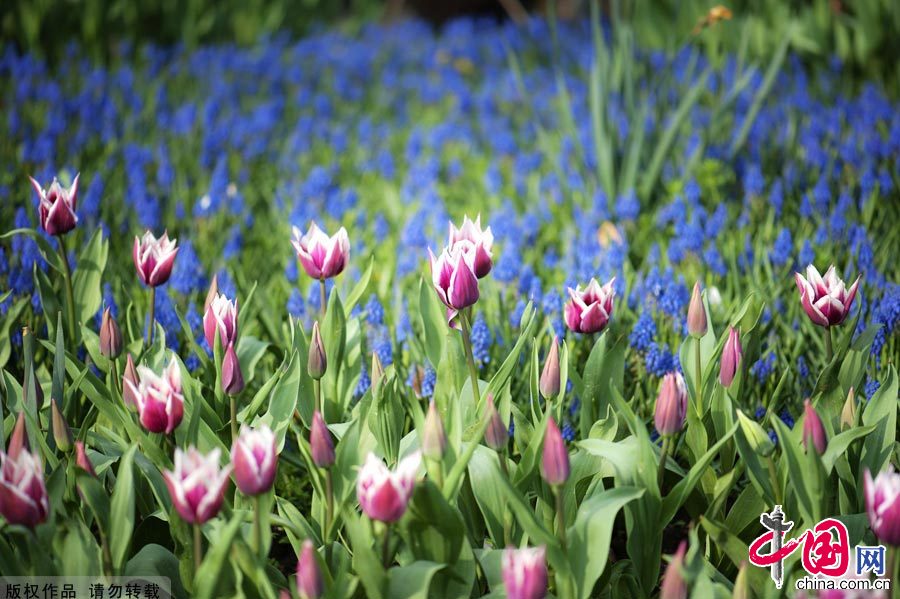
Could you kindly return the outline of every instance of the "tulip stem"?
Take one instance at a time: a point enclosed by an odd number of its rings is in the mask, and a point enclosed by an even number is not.
[[[254,546],[258,555],[262,558],[264,558],[262,543],[261,505],[260,496],[256,495],[253,500],[254,502]]]
[[[767,461],[769,475],[772,482],[775,499],[775,504],[783,504],[781,485],[778,476],[774,460],[770,454]]]
[[[480,391],[478,381],[478,373],[472,348],[470,314],[469,310],[464,310],[459,312],[460,321],[462,330],[463,343],[467,361],[469,372],[471,379],[473,397],[477,403],[480,399]]]
[[[110,358],[111,389],[114,395],[121,393],[119,388],[120,380],[118,376],[117,359],[115,358]]]
[[[237,417],[237,413],[236,396],[233,394],[229,394],[230,423],[232,442],[236,441],[238,437]]]
[[[315,409],[319,411],[323,418],[325,417],[324,412],[324,407],[322,403],[321,383],[319,379],[315,379],[313,380],[315,399]]]
[[[385,523],[385,528],[382,549],[382,562],[385,569],[388,569],[390,566],[390,543],[391,523]]]
[[[663,442],[660,457],[658,472],[658,484],[661,494],[665,473],[667,460],[671,447],[671,438],[667,435],[663,437]]]
[[[560,545],[564,553],[566,552],[566,524],[564,508],[565,506],[564,496],[562,490],[562,485],[553,485],[553,493],[555,497],[556,509],[557,531],[557,535],[560,541]]]
[[[193,552],[194,558],[195,576],[201,565],[203,557],[202,552],[202,538],[200,525],[195,523],[193,526]]]
[[[155,320],[155,304],[156,288],[151,286],[150,291],[149,317],[147,339],[148,339],[147,346],[151,346],[153,342],[155,330],[154,322]]]
[[[320,307],[323,317],[325,316],[327,307],[327,299],[325,279],[319,279],[320,293]]]
[[[825,342],[826,360],[830,363],[833,357],[833,341],[832,336],[831,327],[825,327]]]
[[[68,331],[71,343],[75,344],[76,336],[75,307],[73,286],[72,279],[72,273],[65,244],[64,237],[60,234],[57,238],[59,244],[58,249],[64,268],[64,272],[66,299],[66,304],[68,320]]]
[[[696,389],[696,408],[701,419],[703,415],[702,394],[702,380],[701,353],[700,340],[699,338],[695,340],[696,381],[695,385]]]
[[[323,529],[323,537],[326,544],[326,548],[330,548],[330,544],[329,539],[334,518],[334,499],[332,474],[330,468],[325,468],[325,480],[326,508],[325,521]]]
[[[506,510],[503,517],[503,541],[504,545],[509,545],[512,543],[511,534],[511,523],[510,512]],[[509,470],[506,458],[506,451],[501,449],[496,452],[500,465],[501,470],[507,481],[512,482],[510,476]]]

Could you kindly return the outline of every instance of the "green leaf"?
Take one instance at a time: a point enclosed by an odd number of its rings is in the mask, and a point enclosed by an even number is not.
[[[82,499],[91,511],[100,530],[107,534],[110,529],[109,527],[110,517],[110,501],[106,491],[98,480],[89,474],[79,469],[76,473],[76,482]]]
[[[304,361],[295,353],[292,357],[287,370],[272,390],[267,411],[258,421],[268,424],[276,436],[276,440],[279,450],[283,447],[285,435],[296,407],[300,388],[300,370],[306,366]]]
[[[439,363],[444,350],[444,342],[448,326],[445,313],[429,281],[420,278],[418,299],[419,307],[418,313],[421,320],[424,333],[424,343],[426,356],[435,369]]]
[[[241,336],[238,341],[236,350],[244,379],[247,384],[254,378],[256,365],[263,356],[269,344],[266,342],[250,336]]]
[[[888,365],[887,370],[887,376],[881,381],[881,385],[870,399],[862,414],[862,425],[875,425],[875,430],[866,438],[860,464],[871,471],[874,477],[888,462],[893,451],[896,437],[898,402],[898,377],[894,365]],[[861,467],[859,475],[863,473]]]
[[[807,462],[802,447],[793,433],[776,415],[770,418],[777,434],[783,457],[787,462],[791,483],[790,487],[797,498],[801,514],[805,522],[812,524],[819,520],[814,517],[818,511],[815,505],[820,498],[811,493],[810,481],[814,474],[806,466]]]
[[[602,414],[606,414],[612,397],[612,389],[616,389],[621,393],[623,389],[625,350],[625,345],[622,338],[612,340],[611,333],[607,330],[599,336],[595,342],[584,368],[580,425],[582,438],[589,438],[590,429]]]
[[[346,298],[346,303],[344,307],[345,318],[349,318],[351,312],[368,288],[373,271],[375,261],[374,256],[370,258],[367,268]]]
[[[431,580],[435,573],[444,568],[444,564],[421,560],[400,567],[392,568],[389,572],[389,580],[388,595],[394,599],[428,599]]]
[[[179,566],[178,559],[168,550],[157,544],[149,544],[144,546],[126,564],[123,574],[130,577],[166,577],[171,580],[172,588],[172,597],[184,597],[189,596],[183,586],[179,573]]]
[[[26,235],[31,237],[37,242],[41,255],[48,264],[60,274],[64,273],[64,268],[57,251],[52,246],[47,238],[38,229],[31,229],[22,228],[12,230],[0,235],[0,240],[8,238],[17,235]]]
[[[498,456],[496,452],[484,446],[479,446],[470,460],[468,466],[468,472],[471,488],[495,547],[503,547],[505,543],[503,532],[503,522],[506,512],[506,503],[501,489],[494,482],[494,478],[499,470]]]
[[[134,445],[123,455],[120,461],[115,485],[112,495],[111,506],[110,549],[114,568],[118,571],[124,563],[131,541],[135,518],[135,489],[133,473],[133,466],[134,458],[138,445]]]
[[[223,596],[217,589],[226,562],[231,551],[231,546],[244,519],[244,513],[236,510],[230,521],[220,532],[219,537],[209,544],[207,553],[196,575],[194,583],[194,597],[198,599],[204,599]]]
[[[96,314],[102,303],[102,275],[107,263],[108,251],[108,241],[103,239],[102,229],[98,228],[79,255],[76,269],[73,275],[73,286],[76,308],[76,318],[83,323],[87,323]]]
[[[826,450],[822,456],[822,462],[825,468],[826,473],[830,474],[836,461],[845,455],[850,445],[856,440],[867,436],[877,427],[874,425],[858,426],[836,435],[828,441]]]

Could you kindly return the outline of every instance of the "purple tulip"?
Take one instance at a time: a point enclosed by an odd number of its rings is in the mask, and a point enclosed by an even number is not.
[[[441,301],[449,308],[448,315],[448,324],[456,317],[457,312],[476,303],[479,298],[478,280],[474,271],[473,255],[448,247],[441,252],[440,256],[436,258],[429,248],[433,285]]]
[[[314,411],[312,423],[310,431],[310,445],[313,462],[318,467],[323,468],[327,468],[333,465],[335,460],[335,452],[332,437],[320,412]]]
[[[564,441],[555,420],[551,417],[548,422],[544,438],[542,456],[541,473],[545,481],[551,485],[563,485],[569,477],[570,471],[569,455]]]
[[[203,320],[203,327],[206,340],[210,348],[214,348],[216,331],[218,331],[221,347],[226,348],[236,342],[238,330],[238,308],[237,301],[232,302],[224,295],[216,295],[207,308]]]
[[[900,547],[900,474],[895,472],[893,466],[889,465],[887,470],[880,472],[873,481],[870,470],[866,469],[864,475],[864,490],[867,513],[871,528],[879,540],[894,547]]]
[[[267,492],[272,486],[275,478],[277,466],[277,459],[275,435],[265,423],[254,429],[242,425],[239,437],[232,444],[231,457],[236,485],[243,495],[254,496]]]
[[[64,234],[75,228],[79,217],[75,214],[79,177],[77,174],[69,189],[63,189],[55,177],[48,189],[44,190],[34,178],[29,177],[30,181],[40,200],[39,207],[39,213],[41,225],[48,235],[55,236]]]
[[[327,357],[318,322],[317,320],[313,325],[308,352],[308,356],[307,367],[309,376],[316,380],[320,380],[325,374],[327,370]]]
[[[99,346],[101,354],[105,357],[111,359],[115,359],[121,354],[123,347],[123,342],[121,332],[114,316],[112,316],[109,306],[103,312],[99,337]]]
[[[21,446],[16,447],[11,441],[9,453],[0,451],[0,514],[10,523],[32,528],[46,519],[49,511],[49,502],[43,475],[43,468],[38,453],[33,453]]]
[[[700,283],[697,281],[694,286],[688,309],[687,324],[689,334],[698,339],[706,334],[707,330],[707,317],[704,305],[702,299]]]
[[[138,374],[131,354],[126,355],[126,363],[123,375],[123,401],[127,407],[137,408],[137,399],[136,390],[139,386],[140,379]]]
[[[311,541],[305,540],[302,545],[301,553],[298,559],[296,581],[297,593],[301,599],[318,599],[323,593],[323,583],[321,571],[315,553],[315,547]]]
[[[237,395],[243,390],[245,385],[239,359],[232,343],[227,347],[222,363],[222,386],[225,393],[231,396]]]
[[[133,248],[133,260],[140,280],[149,287],[156,287],[165,283],[170,277],[178,249],[176,239],[170,240],[166,232],[158,239],[148,230],[141,238],[135,237]]]
[[[664,574],[660,590],[660,599],[686,599],[687,595],[687,585],[683,576],[682,570],[687,547],[686,541],[682,541],[667,567]]]
[[[655,410],[655,426],[660,435],[665,436],[674,434],[682,430],[685,424],[688,398],[684,379],[678,371],[668,373],[664,377],[657,398]]]
[[[465,215],[463,224],[458,230],[451,221],[448,242],[448,246],[455,251],[459,251],[470,256],[474,274],[480,279],[487,275],[492,270],[492,259],[491,250],[493,242],[493,237],[490,226],[483,230],[481,228],[479,215],[474,222]]]
[[[219,467],[221,452],[218,447],[205,456],[192,446],[186,451],[176,448],[174,456],[174,470],[164,471],[163,476],[169,491],[174,506],[183,520],[190,524],[203,524],[217,514],[222,504],[225,490],[232,468],[230,464],[223,468]]]
[[[400,461],[395,471],[390,471],[381,460],[369,452],[365,463],[358,473],[357,486],[357,498],[364,513],[371,519],[387,523],[395,522],[401,518],[406,510],[414,489],[417,475],[421,462],[421,453],[417,452]]]
[[[76,457],[76,466],[83,470],[95,478],[97,476],[94,468],[86,453],[84,445],[82,441],[75,441]]]
[[[334,277],[342,272],[349,260],[350,247],[348,234],[345,228],[341,227],[336,234],[330,237],[318,227],[315,222],[312,221],[306,234],[302,234],[298,227],[292,227],[293,237],[291,242],[297,254],[299,261],[308,275],[314,279],[323,280]]]
[[[183,399],[180,368],[174,356],[161,375],[157,375],[150,369],[141,365],[135,370],[139,381],[136,386],[126,375],[124,379],[124,389],[123,396],[129,397],[134,401],[140,416],[140,423],[150,432],[170,434],[180,423],[183,417]]]
[[[499,451],[507,446],[509,433],[507,428],[495,407],[492,395],[487,395],[486,416],[490,421],[484,435],[484,439],[488,446],[496,451]]]
[[[543,368],[539,383],[539,390],[542,396],[547,400],[554,398],[559,394],[560,388],[560,375],[559,346],[558,339],[554,336],[553,342]]]
[[[811,443],[819,455],[823,454],[827,446],[827,436],[821,419],[808,398],[804,402],[804,421],[802,433],[802,440],[805,448],[808,450]]]
[[[502,576],[507,599],[541,599],[547,595],[548,576],[544,546],[530,548],[516,549],[511,547],[504,550],[502,558]]]
[[[842,323],[848,315],[857,292],[860,277],[847,289],[843,280],[838,277],[834,265],[830,266],[823,278],[811,263],[807,268],[807,275],[805,279],[800,273],[795,273],[795,281],[800,293],[800,298],[803,308],[812,322],[820,326],[827,327],[838,325]]]
[[[574,332],[588,334],[601,331],[607,326],[613,310],[615,292],[613,288],[614,278],[601,287],[593,277],[583,291],[579,285],[576,289],[568,288],[570,299],[565,305],[564,310],[565,321],[569,329]]]
[[[729,331],[729,335],[724,346],[721,358],[719,379],[721,384],[725,387],[729,387],[732,383],[740,367],[742,359],[742,348],[740,336],[740,332],[732,326]]]

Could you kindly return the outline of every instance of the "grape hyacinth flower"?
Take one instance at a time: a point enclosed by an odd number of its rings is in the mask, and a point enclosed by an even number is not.
[[[449,228],[448,249],[470,255],[470,262],[475,276],[480,279],[486,276],[492,270],[492,256],[491,251],[494,239],[490,227],[482,230],[479,215],[473,222],[465,215],[462,226],[458,229],[451,221]]]
[[[76,175],[69,189],[63,189],[55,177],[46,191],[34,178],[28,177],[40,200],[39,207],[40,222],[42,227],[49,236],[61,236],[74,229],[78,221],[76,212],[78,184],[80,175]]]
[[[142,424],[149,432],[171,434],[183,419],[183,399],[180,367],[173,356],[169,364],[159,376],[144,365],[136,368],[137,383],[131,381],[127,366],[123,384],[123,396],[127,401],[134,401]]]
[[[873,479],[870,471],[866,469],[864,475],[864,489],[866,509],[870,525],[877,538],[881,541],[894,547],[900,546],[900,474],[894,471],[893,465],[889,465],[887,470],[881,472]]]
[[[544,546],[539,547],[517,549],[510,547],[504,550],[502,560],[502,577],[507,599],[541,599],[547,595],[548,576]]]
[[[205,523],[217,514],[223,502],[225,488],[232,470],[231,464],[220,469],[219,463],[221,454],[220,448],[216,448],[206,455],[202,454],[192,445],[186,452],[176,447],[174,457],[174,467],[172,471],[164,470],[163,475],[175,509],[185,522],[199,525]]]
[[[389,524],[398,521],[405,512],[414,489],[417,475],[421,462],[421,453],[417,452],[401,460],[393,472],[388,469],[383,462],[370,452],[358,475],[357,484],[357,497],[364,513],[371,519]]]
[[[720,370],[719,379],[721,384],[725,387],[730,387],[741,365],[743,355],[740,336],[740,332],[733,327],[730,327],[728,338],[723,348],[720,364]]]
[[[242,425],[239,437],[234,441],[231,451],[232,464],[236,486],[244,495],[255,496],[267,492],[273,485],[276,473],[278,460],[275,437],[272,431],[265,423],[254,429]]]
[[[44,479],[43,467],[38,452],[32,453],[20,443],[11,442],[7,453],[0,450],[0,514],[10,523],[32,528],[46,520],[49,510],[49,501]]]
[[[574,332],[588,334],[600,332],[606,327],[612,315],[614,304],[615,291],[613,287],[615,277],[601,287],[593,277],[583,291],[579,285],[576,289],[568,288],[570,299],[565,305],[564,310],[565,321],[568,328]]]

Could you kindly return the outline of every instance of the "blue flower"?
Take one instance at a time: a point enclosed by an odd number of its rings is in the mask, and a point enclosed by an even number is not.
[[[372,294],[366,304],[364,309],[366,313],[367,320],[370,325],[382,325],[384,322],[384,310],[378,298],[375,294]]]
[[[476,360],[481,363],[485,364],[490,361],[490,347],[493,340],[491,332],[482,314],[480,312],[472,325],[471,335],[472,351]]]
[[[790,230],[785,227],[781,229],[777,237],[769,254],[770,259],[775,266],[783,266],[791,262],[794,252],[793,241]]]

